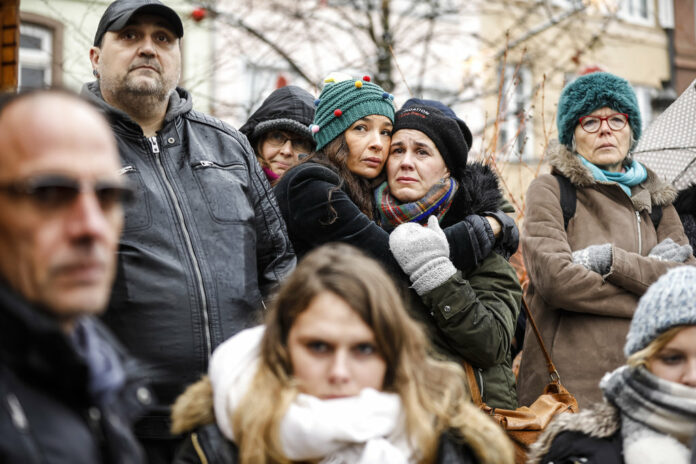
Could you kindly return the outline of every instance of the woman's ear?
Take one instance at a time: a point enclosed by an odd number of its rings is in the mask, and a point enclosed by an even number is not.
[[[445,172],[443,176],[444,179],[449,179],[451,176],[451,174],[448,168],[445,168]]]

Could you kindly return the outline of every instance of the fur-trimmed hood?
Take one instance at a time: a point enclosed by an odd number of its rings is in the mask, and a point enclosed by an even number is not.
[[[547,149],[546,158],[554,170],[568,178],[573,185],[584,188],[599,183],[593,176],[590,170],[582,164],[566,146],[556,143],[551,143]],[[673,203],[677,195],[676,190],[670,185],[661,180],[654,171],[646,167],[648,178],[640,185],[644,189],[634,194],[631,198],[637,210],[651,209],[651,205],[660,205],[665,206]]]
[[[562,432],[579,432],[597,438],[606,438],[615,434],[620,429],[620,414],[618,409],[609,403],[605,402],[596,404],[592,407],[581,411],[576,414],[560,414],[550,423],[535,443],[531,444],[527,464],[538,464],[543,457],[550,451],[551,445],[558,434]]]
[[[441,225],[445,227],[460,221],[465,217],[472,214],[482,214],[500,209],[500,204],[502,200],[502,194],[499,186],[498,177],[490,167],[480,162],[468,163],[462,179],[457,179],[460,184],[452,204]]]

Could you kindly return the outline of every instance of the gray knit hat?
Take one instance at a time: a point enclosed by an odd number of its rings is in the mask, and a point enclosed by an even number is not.
[[[696,268],[691,266],[681,266],[671,270],[659,278],[646,292],[641,298],[630,325],[624,352],[627,357],[644,348],[653,340],[662,333],[676,326],[683,325],[696,325]]]

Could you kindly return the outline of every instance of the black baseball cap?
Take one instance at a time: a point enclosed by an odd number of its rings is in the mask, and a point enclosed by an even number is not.
[[[116,0],[108,6],[100,20],[94,39],[94,46],[99,46],[106,31],[117,31],[124,28],[134,14],[150,14],[164,18],[170,23],[176,36],[180,39],[184,34],[182,22],[178,15],[175,11],[158,0]]]

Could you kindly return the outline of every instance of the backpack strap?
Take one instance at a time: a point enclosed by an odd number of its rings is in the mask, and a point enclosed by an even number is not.
[[[576,209],[577,196],[575,186],[571,183],[569,179],[560,173],[554,172],[553,175],[558,181],[560,190],[560,202],[563,214],[564,223],[564,227],[567,231],[569,220],[574,216]],[[662,205],[653,205],[651,210],[650,217],[655,229],[657,229],[661,220],[663,212]]]
[[[564,224],[564,229],[567,229],[569,221],[574,215],[576,210],[576,202],[577,198],[575,186],[571,183],[569,179],[560,173],[554,172],[553,174],[556,178],[558,182],[560,190],[560,202],[563,214]]]

